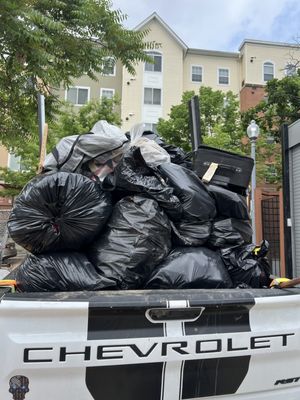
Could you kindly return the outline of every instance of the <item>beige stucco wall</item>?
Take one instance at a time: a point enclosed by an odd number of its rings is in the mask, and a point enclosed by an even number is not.
[[[130,75],[124,66],[123,71],[123,80],[122,95],[121,110],[122,126],[124,130],[129,130],[134,124],[142,122],[142,110],[141,103],[143,96],[143,64],[139,63],[135,68],[136,72],[136,76]]]
[[[246,43],[244,46],[245,56],[243,60],[244,66],[247,72],[246,81],[245,83],[260,84],[260,85],[265,84],[263,77],[263,66],[264,62],[269,61],[273,62],[275,66],[275,78],[282,79],[285,75],[284,69],[286,65],[291,59],[291,55],[293,51],[292,47],[268,44]]]
[[[90,89],[90,100],[99,99],[100,95],[101,88],[110,89],[114,89],[116,95],[121,99],[122,95],[122,65],[120,61],[117,61],[115,72],[116,70],[115,76],[107,76],[96,74],[97,80],[93,80],[86,75],[83,75],[82,77],[74,79],[71,86],[86,87]],[[58,91],[59,97],[63,100],[65,100],[65,96],[66,92],[62,87]],[[116,111],[121,112],[119,107],[117,107]],[[81,106],[75,106],[75,108],[79,108]]]
[[[154,19],[142,28],[151,30],[145,39],[145,42],[153,42],[161,44],[158,48],[153,50],[162,53],[162,117],[166,119],[172,106],[180,103],[183,90],[183,48],[165,28]],[[136,76],[132,77],[125,71],[123,71],[122,110],[122,116],[123,126],[126,130],[136,123],[146,122],[142,120],[143,110],[143,102],[144,80],[145,76],[144,69],[144,63],[139,63],[136,69]]]
[[[0,167],[7,167],[8,165],[8,154],[7,149],[3,146],[0,145]]]
[[[240,52],[239,62],[240,66],[240,90],[245,83],[246,83],[247,69],[247,63],[244,61],[247,60],[247,48],[243,47]]]
[[[191,90],[198,91],[200,85],[212,87],[215,90],[220,90],[226,92],[230,90],[237,94],[239,93],[241,79],[240,74],[240,69],[239,58],[235,57],[226,57],[213,55],[193,54],[188,53],[184,62],[184,90]],[[191,71],[192,65],[197,65],[202,66],[203,74],[202,83],[198,83],[192,82],[191,75]],[[222,85],[218,83],[218,68],[224,68],[229,69],[229,85]]]

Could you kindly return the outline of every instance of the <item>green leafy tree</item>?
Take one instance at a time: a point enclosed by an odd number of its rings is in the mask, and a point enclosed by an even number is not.
[[[244,129],[251,119],[255,119],[263,131],[274,137],[277,142],[281,141],[279,135],[280,126],[284,123],[292,123],[300,118],[300,75],[298,74],[294,76],[288,76],[280,80],[276,79],[267,82],[265,99],[259,103],[256,107],[250,109],[242,115]]]
[[[160,118],[157,125],[157,129],[159,133],[167,142],[178,146],[182,148],[186,151],[191,150],[190,133],[189,122],[188,103],[191,98],[195,95],[195,91],[188,91],[183,93],[181,103],[177,105],[172,106],[169,116],[167,120]]]
[[[47,147],[48,152],[52,150],[56,143],[62,138],[66,136],[80,134],[88,132],[98,120],[106,120],[110,123],[116,125],[121,125],[120,114],[114,110],[119,105],[119,101],[116,97],[113,99],[104,99],[90,102],[83,106],[77,112],[71,104],[66,104],[62,111],[58,114],[56,119],[49,124],[49,129]],[[39,140],[37,134],[29,140],[22,142],[22,146],[18,146],[13,149],[14,155],[21,157],[21,171],[12,171],[7,168],[0,169],[0,180],[5,182],[4,187],[0,192],[0,196],[16,196],[27,182],[36,175],[39,161]]]
[[[237,96],[230,92],[225,94],[221,91],[216,91],[209,87],[201,87],[198,93],[200,101],[200,109],[201,129],[204,143],[214,147],[221,148],[241,153],[243,153],[247,150],[242,145],[241,138],[243,134],[239,110],[239,104]],[[168,120],[160,119],[157,128],[158,131],[166,141],[177,145],[187,151],[191,150],[191,145],[188,104],[189,100],[196,94],[193,90],[184,93],[180,104],[172,107]]]
[[[280,80],[276,79],[267,82],[265,99],[256,106],[243,113],[242,118],[243,129],[245,130],[250,121],[254,119],[260,128],[261,133],[257,143],[258,173],[259,180],[280,185],[282,172],[280,137],[280,128],[283,123],[291,124],[300,118],[300,74],[293,76],[288,76]]]
[[[57,100],[54,89],[60,85],[68,86],[74,77],[79,77],[85,74],[94,79],[97,73],[102,73],[107,57],[111,57],[115,60],[119,59],[129,72],[134,73],[135,62],[148,59],[144,52],[144,38],[147,32],[133,31],[125,29],[122,24],[125,17],[120,10],[112,10],[110,0],[2,0],[0,14],[0,141],[9,148],[18,146],[18,142],[30,139],[34,134],[37,105],[36,96],[39,91],[47,94],[47,121],[55,111]]]

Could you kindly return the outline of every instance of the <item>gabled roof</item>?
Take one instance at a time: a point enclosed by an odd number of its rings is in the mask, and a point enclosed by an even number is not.
[[[188,48],[188,47],[179,37],[162,19],[156,12],[153,12],[150,16],[140,23],[139,25],[135,27],[135,30],[140,30],[147,24],[152,20],[156,19],[166,30],[182,48],[186,51]]]

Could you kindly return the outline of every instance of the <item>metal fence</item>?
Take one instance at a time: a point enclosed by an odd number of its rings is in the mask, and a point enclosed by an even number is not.
[[[261,202],[262,220],[262,230],[263,238],[269,242],[270,246],[268,257],[268,259],[272,269],[272,273],[279,276],[281,272],[281,268],[280,267],[281,263],[280,244],[281,239],[280,234],[280,200],[278,194],[273,194],[268,196],[264,196]]]

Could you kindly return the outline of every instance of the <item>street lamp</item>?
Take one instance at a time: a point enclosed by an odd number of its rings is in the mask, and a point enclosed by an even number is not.
[[[256,141],[259,135],[260,130],[258,125],[256,123],[253,119],[247,128],[247,134],[250,140],[251,144],[251,156],[254,161],[254,164],[252,172],[251,183],[251,219],[252,223],[253,235],[252,240],[255,245],[256,243],[256,236],[255,213],[255,198],[254,198],[256,186]]]

